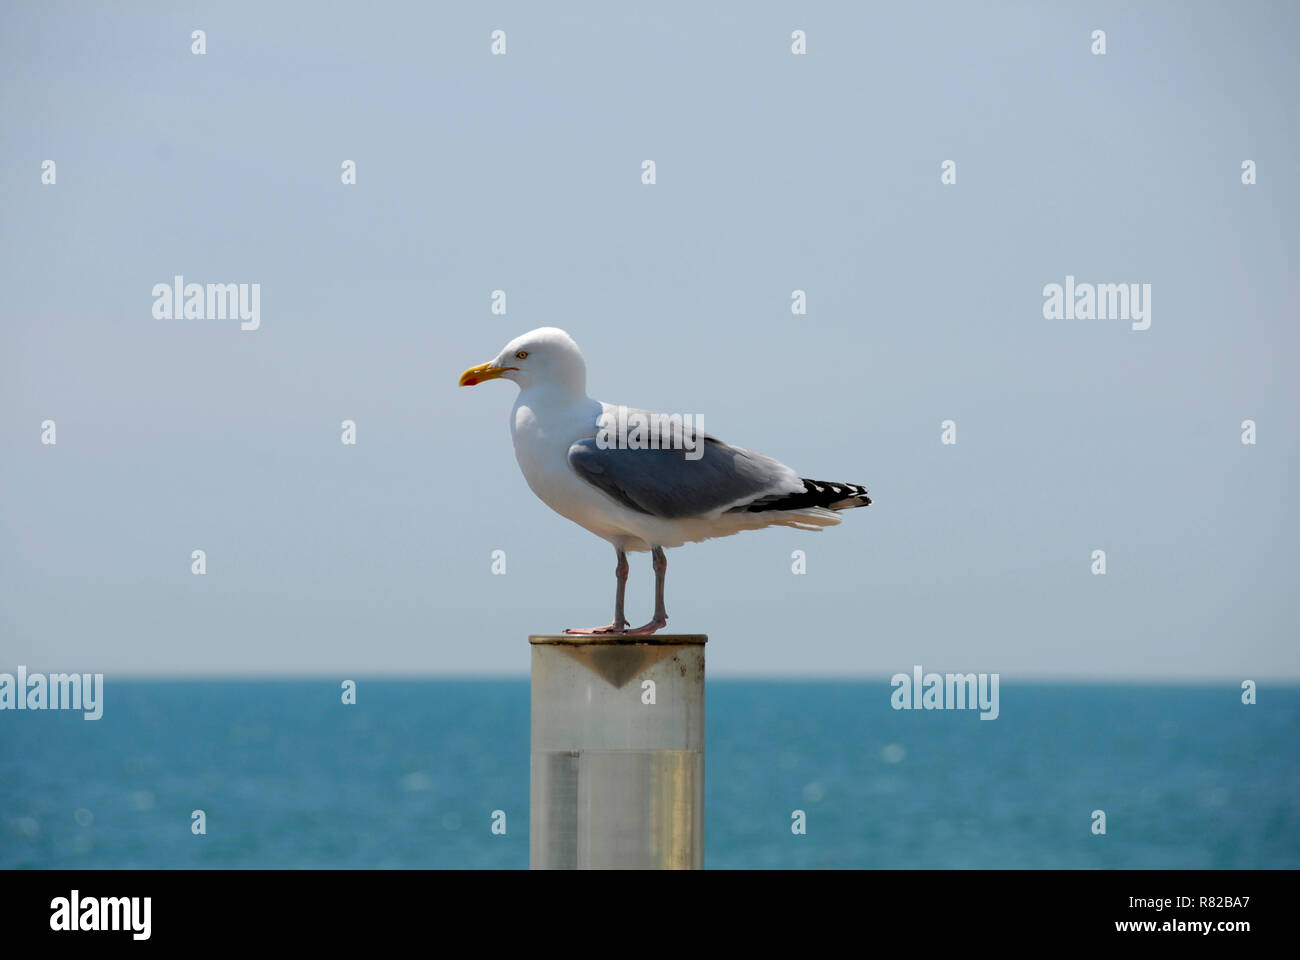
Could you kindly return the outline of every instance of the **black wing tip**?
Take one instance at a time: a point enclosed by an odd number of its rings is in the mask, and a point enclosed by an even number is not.
[[[746,512],[764,512],[782,510],[796,510],[817,507],[839,510],[868,506],[872,503],[866,487],[858,484],[831,482],[800,478],[804,485],[804,491],[796,493],[769,495],[737,509]]]

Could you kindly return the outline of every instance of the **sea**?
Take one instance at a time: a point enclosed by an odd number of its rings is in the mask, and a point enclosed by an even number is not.
[[[710,680],[706,690],[705,865],[710,868],[1294,868],[1300,866],[1300,688],[1260,686],[1251,705],[1236,686],[1001,683],[998,718],[984,721],[974,710],[894,710],[888,679],[851,681]],[[373,680],[357,679],[356,704],[344,704],[338,679],[110,682],[99,720],[65,711],[0,711],[0,868],[395,868],[524,869],[529,861],[529,684],[527,680]]]

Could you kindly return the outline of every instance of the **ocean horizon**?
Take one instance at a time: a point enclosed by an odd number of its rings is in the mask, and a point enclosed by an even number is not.
[[[713,678],[706,687],[705,865],[715,868],[1296,868],[1300,861],[1300,687],[1263,683],[1250,706],[1232,681],[1141,682],[1002,681],[996,719],[981,720],[979,710],[895,710],[889,679],[799,679]],[[74,711],[3,711],[0,719],[0,868],[524,868],[528,867],[529,685],[527,677],[381,679],[357,675],[356,704],[342,704],[339,677],[252,679],[137,678],[110,682],[98,721]],[[795,810],[804,811],[806,835],[790,830]],[[206,834],[190,830],[195,810],[203,810]],[[1106,834],[1093,833],[1097,810],[1105,812]]]

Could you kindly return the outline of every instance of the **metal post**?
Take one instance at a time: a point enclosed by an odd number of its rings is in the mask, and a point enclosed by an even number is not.
[[[704,635],[671,635],[643,637],[532,635],[530,839],[530,862],[532,869],[698,869],[703,867],[704,737]]]

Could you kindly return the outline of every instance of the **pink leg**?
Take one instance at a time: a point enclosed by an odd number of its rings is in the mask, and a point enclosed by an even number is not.
[[[618,633],[623,633],[627,626],[627,622],[624,617],[624,605],[626,581],[628,577],[629,567],[625,552],[620,549],[616,548],[618,558],[615,572],[617,581],[615,610],[613,622],[608,626],[584,629],[566,629],[564,633],[574,635],[594,635]]]
[[[655,593],[656,597],[655,612],[652,621],[639,628],[625,631],[628,636],[651,635],[666,625],[668,619],[665,606],[664,591],[667,564],[665,552],[661,548],[656,546],[652,550],[653,567],[656,581]]]

